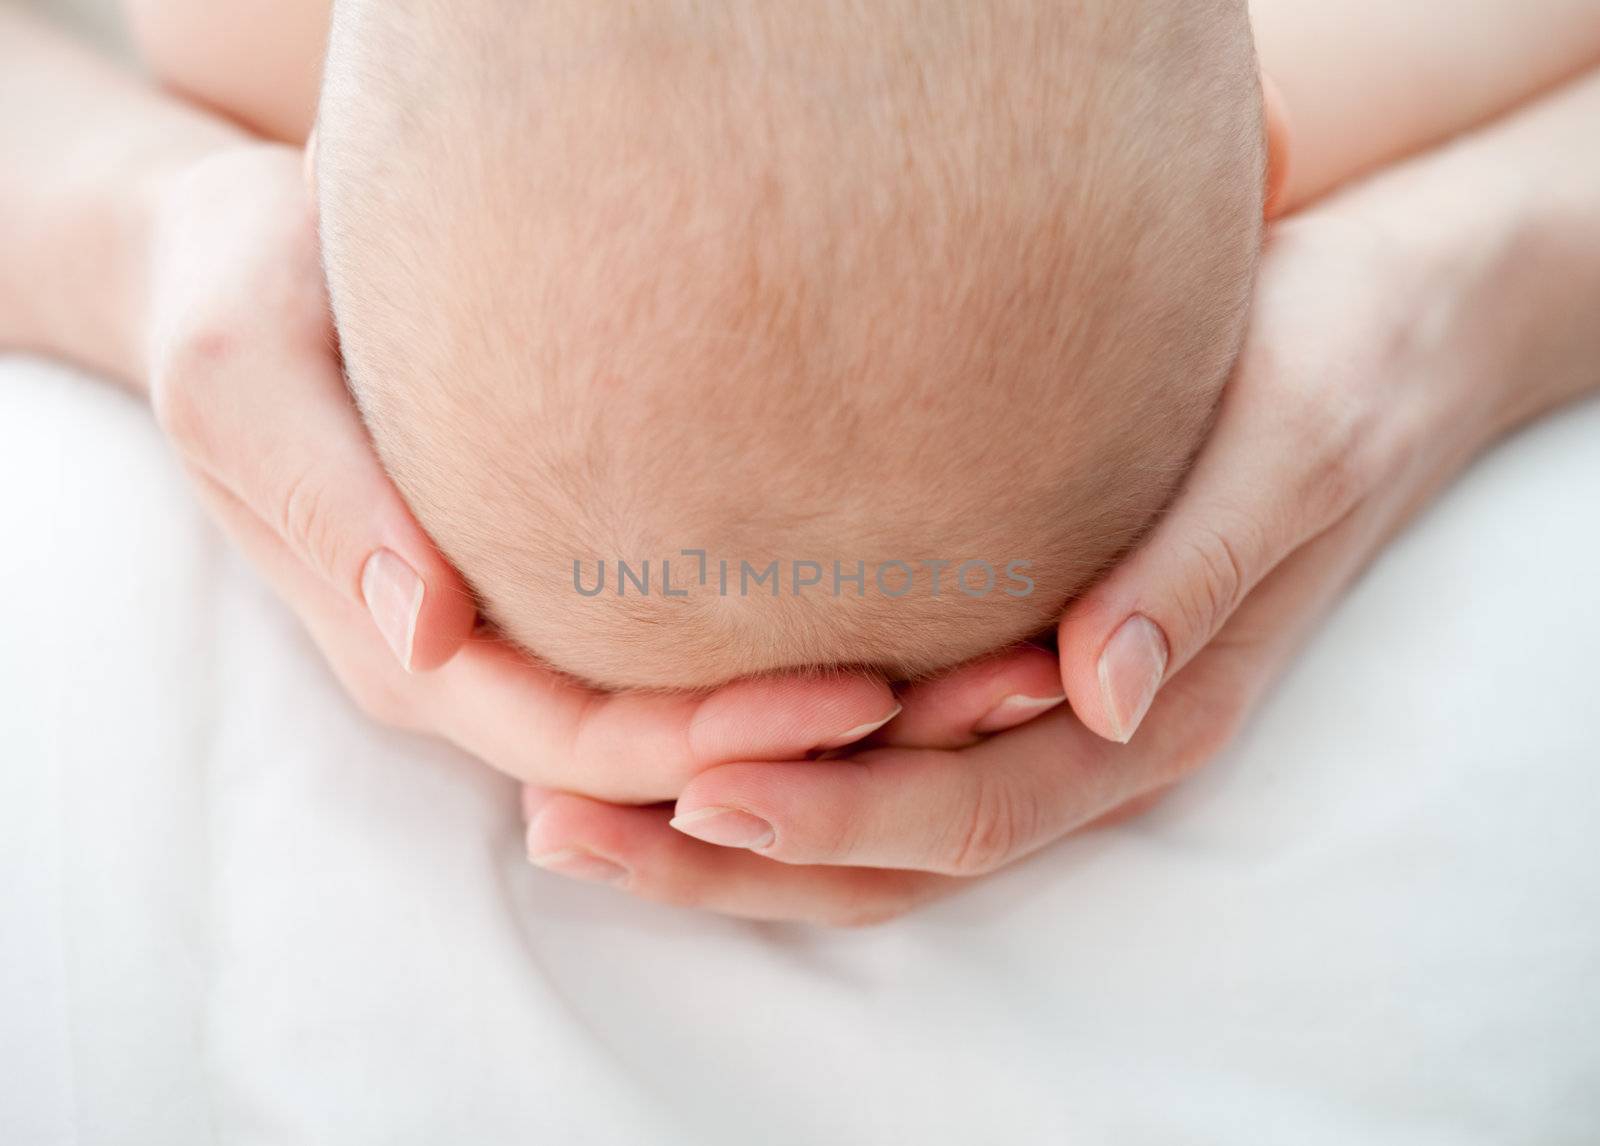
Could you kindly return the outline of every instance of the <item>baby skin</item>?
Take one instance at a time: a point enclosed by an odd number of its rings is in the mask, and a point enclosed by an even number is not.
[[[900,678],[926,675],[1047,628],[1071,597],[1147,530],[1182,478],[1237,354],[1261,232],[1271,138],[1244,4],[898,5],[866,13],[851,5],[635,6],[574,3],[453,5],[435,17],[378,5],[340,7],[332,28],[317,167],[325,256],[349,379],[383,459],[423,523],[474,585],[486,616],[527,652],[604,688],[699,688],[753,673],[850,665]],[[254,118],[293,133],[294,110],[260,104]],[[1322,173],[1331,168],[1314,149],[1295,158]]]
[[[374,5],[335,19],[316,168],[326,267],[349,378],[381,456],[423,524],[472,583],[499,631],[542,660],[602,688],[711,687],[742,676],[848,665],[899,679],[934,673],[1047,628],[1075,592],[1126,548],[1170,497],[1200,439],[1240,343],[1262,225],[1265,164],[1260,89],[1243,5],[1170,0],[1053,6],[910,4],[868,13],[858,5],[602,5],[571,3],[455,5],[436,17]],[[458,96],[433,100],[428,76]]]

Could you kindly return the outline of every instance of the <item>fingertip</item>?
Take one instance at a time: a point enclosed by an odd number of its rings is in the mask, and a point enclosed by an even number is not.
[[[669,827],[682,834],[714,846],[759,851],[772,847],[776,841],[776,831],[770,822],[742,809],[714,806],[707,806],[694,811],[675,815],[669,822]]]
[[[417,619],[424,599],[424,586],[414,570],[398,555],[387,549],[379,549],[370,555],[363,564],[360,579],[360,597],[372,622],[395,658],[406,671],[411,671],[413,642]]]
[[[421,581],[421,597],[412,620],[409,647],[409,660],[401,659],[408,671],[424,672],[436,669],[448,662],[465,644],[474,630],[477,620],[476,601],[462,578],[424,538],[390,546]]]
[[[1267,159],[1266,183],[1264,201],[1264,215],[1269,222],[1278,218],[1286,208],[1292,157],[1292,121],[1281,87],[1264,71],[1261,76],[1262,81]]]
[[[837,766],[829,761],[790,760],[784,761],[738,761],[721,763],[699,773],[688,781],[673,802],[672,819],[680,822],[690,820],[709,808],[739,808],[768,818],[774,796],[793,791],[795,768],[810,772]]]
[[[1064,702],[1055,655],[1037,645],[1019,645],[990,657],[962,665],[941,676],[913,684],[901,693],[906,712],[881,736],[882,743],[896,747],[952,748],[974,743],[979,737],[1017,727]]]
[[[816,750],[827,751],[836,751],[858,744],[893,722],[903,711],[903,705],[891,697],[891,707],[883,715],[875,715],[825,739],[815,746]]]
[[[618,835],[618,821],[626,822],[629,813],[637,810],[613,806],[578,795],[524,787],[524,809],[528,810],[523,842],[530,858],[552,855],[578,848],[591,852],[599,851],[610,854],[623,850]]]
[[[318,490],[328,491],[322,498],[304,500],[324,508],[323,518],[301,532],[338,539],[335,554],[318,561],[315,547],[300,546],[311,565],[368,611],[400,665],[408,671],[428,671],[442,666],[467,642],[477,620],[476,601],[462,577],[438,550],[384,470],[354,416],[347,395],[339,395],[338,415],[345,435],[342,448],[328,451],[327,463],[317,475]]]
[[[459,577],[451,573],[424,577],[425,588],[424,603],[419,615],[412,655],[412,670],[429,671],[446,664],[468,641],[477,623],[477,611],[475,600]]]
[[[983,735],[993,735],[1019,727],[1065,703],[1067,698],[1064,692],[1053,690],[1043,695],[1019,692],[1005,696],[993,706],[987,714],[974,725],[974,732]]]
[[[1103,739],[1118,741],[1119,733],[1108,712],[1102,694],[1100,675],[1100,662],[1105,650],[1125,615],[1125,609],[1116,608],[1116,603],[1086,596],[1070,606],[1058,627],[1059,667],[1061,685],[1077,718],[1087,729]]]
[[[737,760],[708,768],[689,779],[673,802],[672,818],[681,824],[693,822],[710,809],[737,810],[772,827],[777,844],[764,854],[786,862],[814,858],[828,851],[841,831],[846,834],[859,815],[868,813],[871,800],[872,769],[859,766],[860,762],[878,759],[878,754],[903,760],[919,759],[923,754],[915,750],[876,748],[849,761],[795,759],[776,761]]]
[[[1113,741],[1126,744],[1137,731],[1165,680],[1170,657],[1170,643],[1161,628],[1146,615],[1135,613],[1120,624],[1096,660],[1096,673],[1101,713]]]
[[[820,749],[843,747],[866,737],[897,716],[901,709],[886,681],[858,674],[834,676],[770,676],[737,681],[705,697],[692,718],[690,732],[692,754],[703,765],[736,760],[793,760]]]

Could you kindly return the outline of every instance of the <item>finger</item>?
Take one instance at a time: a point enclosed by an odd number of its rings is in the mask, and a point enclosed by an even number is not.
[[[969,663],[936,678],[912,684],[899,692],[903,712],[875,738],[872,743],[898,747],[955,748],[975,743],[981,736],[1000,732],[1039,717],[1065,701],[1057,659],[1051,652],[1033,645],[1022,645],[982,660]]]
[[[1225,394],[1219,420],[1177,501],[1138,549],[1068,609],[1058,629],[1062,680],[1073,709],[1088,728],[1112,741],[1127,742],[1142,722],[1159,689],[1221,629],[1255,586],[1288,555],[1347,514],[1362,493],[1350,464],[1349,437],[1331,414],[1322,425],[1308,413],[1320,405],[1306,396],[1271,393],[1261,384],[1265,367],[1246,362]]]
[[[1129,751],[1088,734],[1065,710],[1060,710],[965,750],[872,749],[849,760],[729,765],[711,769],[689,782],[677,802],[671,826],[698,839],[793,864],[821,864],[909,869],[970,877],[992,871],[1138,793],[1140,780],[1129,767],[1112,763]]]
[[[274,340],[240,338],[228,320],[166,345],[159,365],[158,411],[163,425],[191,464],[252,510],[308,567],[343,596],[365,607],[395,656],[407,670],[435,668],[463,644],[475,623],[475,603],[461,578],[434,547],[383,470],[343,382],[332,344],[332,330],[325,319]],[[314,267],[286,273],[282,290],[305,290],[321,278]],[[314,258],[315,239],[308,233],[302,253],[285,258]]]
[[[1352,516],[1298,553],[1265,581],[1217,638],[1163,690],[1138,740],[1123,746],[1089,732],[1064,709],[959,751],[873,749],[843,760],[729,765],[707,770],[688,783],[677,802],[672,826],[694,838],[790,863],[905,868],[966,877],[992,871],[1151,793],[1160,792],[1211,759],[1231,740],[1268,682],[1369,553],[1382,518],[1366,511]]]
[[[400,673],[356,608],[330,591],[239,501],[203,478],[199,487],[219,519],[310,629],[344,686],[368,714],[385,723],[440,735],[502,772],[522,780],[628,803],[672,798],[695,771],[731,760],[781,760],[859,740],[883,724],[899,708],[886,684],[866,677],[773,677],[739,681],[706,695],[595,694],[540,666],[505,645],[475,640],[441,671],[420,676]]]
[[[267,451],[260,466],[241,468],[239,495],[278,532],[292,551],[340,593],[363,604],[397,660],[407,671],[435,669],[463,645],[475,622],[476,606],[463,580],[433,546],[383,470],[331,362],[321,378],[301,376],[305,387],[295,425],[276,449]]]
[[[1267,157],[1266,190],[1264,200],[1264,214],[1269,221],[1277,218],[1289,205],[1288,191],[1292,160],[1292,144],[1293,132],[1286,101],[1279,86],[1267,73],[1261,72]]]
[[[423,700],[428,721],[453,742],[516,778],[548,788],[577,790],[594,797],[623,802],[650,802],[674,797],[691,775],[729,759],[784,760],[855,742],[882,726],[900,710],[890,690],[883,682],[860,676],[759,678],[736,682],[709,694],[595,693],[535,663],[503,643],[475,639],[448,665],[429,678]]]
[[[413,731],[436,732],[423,723],[423,707],[417,700],[417,685],[430,678],[403,671],[362,605],[335,591],[291,550],[246,504],[204,474],[194,473],[194,488],[217,522],[295,614],[317,644],[347,694],[366,715],[380,723]]]
[[[772,862],[750,853],[713,847],[671,830],[665,809],[616,807],[573,796],[528,792],[523,803],[530,822],[525,839],[530,862],[546,870],[582,880],[608,884],[647,900],[750,919],[796,921],[835,926],[863,925],[893,918],[949,889],[949,881],[912,872],[863,870],[840,867],[800,867]]]

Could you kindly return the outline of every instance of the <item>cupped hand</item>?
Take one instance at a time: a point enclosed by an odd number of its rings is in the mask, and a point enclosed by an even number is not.
[[[788,759],[843,746],[874,730],[896,710],[887,686],[861,677],[750,680],[700,696],[600,695],[544,669],[474,627],[476,609],[467,587],[418,525],[376,458],[342,377],[321,270],[315,219],[298,149],[244,143],[200,161],[162,187],[146,313],[149,389],[159,423],[181,456],[204,501],[304,622],[346,689],[367,713],[384,724],[439,735],[519,780],[621,801],[670,800],[699,769],[730,760]]]
[[[1214,756],[1232,737],[1309,628],[1391,534],[1506,425],[1497,390],[1469,364],[1491,265],[1466,267],[1338,205],[1279,226],[1266,251],[1248,341],[1221,406],[1217,425],[1174,507],[1134,554],[1068,611],[1060,626],[1061,677],[1072,704],[998,736],[976,739],[940,726],[938,685],[905,696],[905,715],[844,760],[733,763],[704,771],[690,781],[671,810],[620,809],[572,796],[529,798],[529,854],[587,857],[578,874],[607,880],[640,896],[743,916],[848,923],[888,918],[969,878],[996,871],[1080,827],[1145,803]]]

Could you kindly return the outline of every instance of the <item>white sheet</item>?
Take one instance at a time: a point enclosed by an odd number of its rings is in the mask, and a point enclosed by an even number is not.
[[[0,361],[0,1003],[0,1141],[10,1146],[187,1144],[880,1143],[1576,1144],[1600,1141],[1600,783],[1600,714],[1593,649],[1600,638],[1600,403],[1540,425],[1488,458],[1361,582],[1230,756],[1144,820],[1070,843],[961,897],[884,928],[849,934],[746,925],[652,907],[526,868],[508,784],[437,746],[376,731],[352,711],[288,616],[205,524],[142,410],[122,396],[58,368]]]

